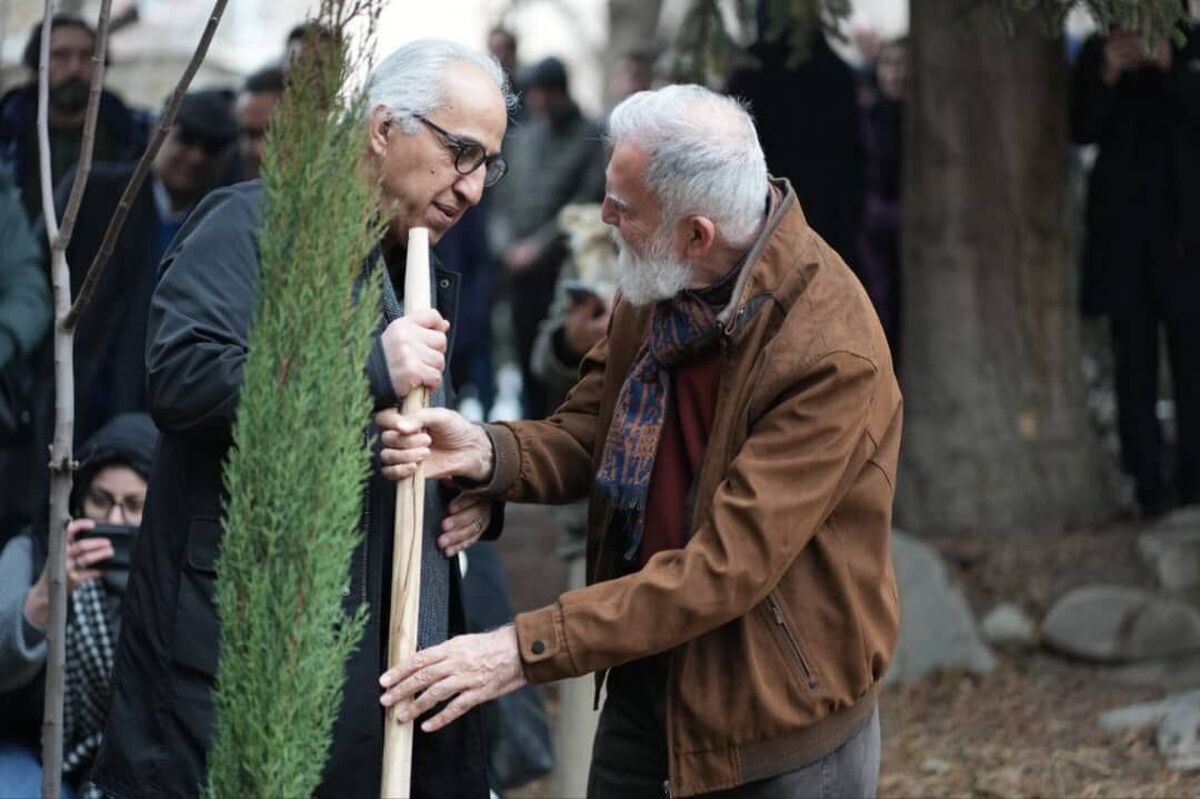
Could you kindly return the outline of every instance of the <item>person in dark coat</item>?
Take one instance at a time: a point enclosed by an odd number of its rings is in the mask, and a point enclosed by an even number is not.
[[[469,384],[473,387],[486,417],[495,399],[495,386],[492,354],[491,311],[495,286],[495,261],[487,242],[487,210],[482,204],[468,210],[459,222],[443,236],[434,251],[445,267],[461,275],[461,290],[457,305],[460,322],[455,337],[456,357],[450,365],[451,381],[456,393]]]
[[[558,227],[558,212],[569,203],[599,202],[603,195],[605,158],[602,126],[584,116],[570,95],[566,66],[551,56],[526,69],[522,82],[529,122],[515,133],[505,151],[512,159],[512,173],[491,209],[493,239],[507,282],[507,290],[512,309],[513,334],[521,367],[525,413],[530,418],[542,418],[553,412],[550,393],[530,368],[534,341],[553,300],[556,282],[567,252],[565,239]]]
[[[0,165],[0,486],[0,545],[14,531],[33,523],[41,516],[48,483],[45,453],[46,421],[35,402],[38,367],[49,353],[43,344],[52,318],[51,292],[43,262],[43,251],[25,213],[20,195],[6,169]]]
[[[1118,30],[1086,40],[1072,75],[1070,116],[1071,134],[1076,144],[1098,144],[1098,154],[1089,179],[1082,272],[1082,304],[1084,313],[1109,318],[1114,359],[1122,465],[1135,481],[1137,501],[1144,516],[1155,517],[1169,510],[1173,497],[1165,473],[1163,438],[1156,412],[1159,383],[1159,335],[1164,330],[1175,401],[1176,433],[1175,497],[1184,504],[1200,501],[1200,322],[1193,307],[1200,294],[1200,115],[1200,28],[1193,24],[1181,49],[1160,42],[1147,54],[1136,34]]]
[[[144,350],[146,318],[160,260],[194,206],[216,185],[237,134],[230,96],[223,91],[193,91],[184,97],[173,126],[155,158],[151,171],[136,197],[91,302],[80,319],[75,336],[76,389],[76,441],[84,440],[116,413],[146,411]],[[70,266],[72,296],[77,296],[92,262],[99,251],[113,213],[136,167],[135,161],[116,164],[97,164],[91,172],[67,257]],[[57,189],[59,213],[64,209],[74,176],[70,173]]]
[[[90,84],[94,70],[93,56],[95,32],[89,23],[75,14],[56,14],[52,21],[50,49],[48,119],[50,131],[52,181],[55,185],[77,162],[82,142],[82,131]],[[23,62],[32,76],[27,83],[8,92],[0,100],[0,161],[12,171],[21,189],[25,209],[32,219],[42,215],[36,118],[38,97],[36,77],[40,60],[40,41],[42,26],[40,22],[33,27],[24,49]],[[102,90],[93,156],[95,161],[116,161],[136,158],[145,150],[151,121],[146,114],[133,111],[113,92]]]
[[[146,351],[149,408],[163,435],[152,476],[141,545],[134,559],[117,659],[109,723],[93,779],[114,797],[199,796],[206,782],[206,759],[213,732],[213,683],[217,669],[219,622],[214,605],[215,563],[222,535],[222,464],[231,441],[256,292],[258,261],[256,239],[263,194],[261,182],[251,181],[216,191],[189,217],[164,260],[150,309]],[[369,79],[363,178],[379,181],[389,222],[378,252],[386,263],[378,338],[364,367],[377,408],[391,407],[418,385],[430,387],[435,405],[449,401],[442,383],[460,278],[437,267],[432,284],[436,309],[402,316],[404,248],[410,227],[427,227],[434,244],[505,170],[497,155],[506,124],[506,91],[502,72],[492,60],[454,43],[426,40],[408,44],[379,63]],[[378,797],[380,789],[384,726],[378,682],[386,663],[395,488],[381,476],[377,454],[363,496],[362,538],[343,599],[348,615],[369,607],[364,636],[346,664],[343,696],[318,797]],[[432,486],[426,501],[418,646],[429,647],[464,629],[456,554],[482,536],[498,534],[501,514],[487,501],[458,500]],[[414,797],[487,797],[483,735],[477,722],[428,736],[417,728],[414,749]]]
[[[868,159],[868,174],[866,203],[858,251],[858,263],[853,265],[876,309],[891,347],[894,360],[898,360],[901,309],[900,252],[901,170],[903,158],[902,122],[907,83],[907,42],[902,38],[882,44],[874,69],[875,93],[863,106],[863,121]]]
[[[725,92],[748,102],[756,123],[771,174],[789,180],[795,190],[811,227],[839,253],[854,254],[862,221],[866,192],[866,160],[854,72],[831,48],[819,30],[813,36],[808,57],[796,67],[788,64],[793,54],[786,36],[772,42],[763,37],[749,49],[760,65],[733,70],[728,79]]]

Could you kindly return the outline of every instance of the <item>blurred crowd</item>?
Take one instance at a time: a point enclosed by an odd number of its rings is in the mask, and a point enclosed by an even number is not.
[[[1123,467],[1135,482],[1140,511],[1149,517],[1200,498],[1200,325],[1187,306],[1200,292],[1200,226],[1184,222],[1200,219],[1200,43],[1193,31],[1185,48],[1145,50],[1131,34],[1091,37],[1074,56],[1070,114],[1073,140],[1098,147],[1088,191],[1083,269],[1083,310],[1110,319]],[[157,431],[146,413],[144,348],[147,312],[163,254],[196,204],[216,187],[259,177],[270,114],[287,89],[289,65],[309,46],[322,46],[330,34],[312,26],[297,26],[274,57],[237,87],[188,92],[112,249],[111,263],[75,333],[75,437],[79,462],[66,547],[72,606],[68,636],[65,793],[89,791],[86,774],[102,728],[123,583],[145,496]],[[519,369],[520,415],[547,417],[572,387],[581,357],[604,335],[613,296],[616,250],[598,212],[605,188],[605,119],[589,117],[573,98],[566,64],[554,56],[523,65],[514,33],[496,27],[484,43],[520,94],[502,149],[509,172],[436,246],[437,258],[462,277],[450,382],[485,417],[501,414],[496,375],[507,358]],[[51,309],[36,133],[39,26],[31,31],[23,59],[30,79],[0,99],[0,796],[36,795],[40,780],[39,741],[47,616],[47,451],[53,424]],[[772,174],[792,182],[811,226],[855,269],[879,315],[897,361],[902,361],[901,220],[904,113],[908,68],[908,42],[860,36],[863,63],[852,67],[817,33],[806,61],[794,63],[785,44],[763,38],[750,48],[751,61],[725,75],[725,90],[750,104]],[[158,116],[129,106],[114,91],[102,92],[91,174],[68,255],[73,295],[100,251],[110,220]],[[53,204],[62,214],[79,156],[96,37],[90,23],[62,13],[53,19],[48,70]],[[485,545],[471,552],[476,628],[492,627],[511,615],[496,554]],[[617,54],[609,69],[608,102],[670,81],[670,59],[640,51]],[[506,789],[549,768],[548,745],[493,757],[495,788]],[[1157,416],[1162,330],[1175,402],[1175,441],[1166,443]],[[581,557],[584,525],[579,508],[564,510],[563,557]],[[536,700],[496,720],[547,737]]]

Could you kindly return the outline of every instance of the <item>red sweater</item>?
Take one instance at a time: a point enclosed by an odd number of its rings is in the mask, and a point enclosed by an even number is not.
[[[713,421],[720,379],[721,347],[715,342],[708,349],[676,367],[671,377],[672,382],[661,435],[649,485],[639,560],[641,566],[657,552],[685,547],[689,509],[688,494],[701,467]]]

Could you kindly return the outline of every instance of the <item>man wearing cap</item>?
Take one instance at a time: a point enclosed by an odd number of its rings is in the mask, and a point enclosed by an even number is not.
[[[49,89],[48,106],[52,178],[55,183],[77,162],[81,146],[84,117],[94,66],[95,32],[90,23],[77,15],[63,13],[54,15],[52,22],[48,72]],[[39,65],[42,24],[38,22],[32,29],[23,52],[23,62],[32,79],[13,89],[0,98],[0,164],[7,167],[20,188],[26,212],[33,218],[42,215],[40,182],[38,178],[37,111],[38,93],[36,77]],[[150,119],[145,114],[128,108],[120,98],[109,90],[101,90],[94,153],[95,161],[115,161],[136,158],[146,147]]]
[[[159,261],[192,209],[216,185],[237,135],[230,95],[220,90],[193,91],[184,97],[174,124],[153,162],[151,173],[136,197],[92,301],[79,322],[76,335],[76,440],[83,440],[118,412],[146,411],[144,352],[147,313]],[[67,258],[72,270],[72,296],[76,296],[101,243],[117,204],[136,167],[136,162],[95,164],[90,176]],[[55,197],[61,215],[74,177],[72,172],[60,183]]]

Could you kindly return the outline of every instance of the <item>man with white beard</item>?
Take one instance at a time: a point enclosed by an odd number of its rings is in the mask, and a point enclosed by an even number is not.
[[[753,122],[741,104],[697,86],[674,86],[632,96],[612,111],[609,134],[613,146],[602,213],[619,246],[619,294],[606,336],[583,358],[578,384],[548,420],[474,426],[447,409],[434,409],[406,418],[390,410],[380,414],[386,476],[402,479],[423,462],[426,476],[453,476],[479,494],[520,502],[562,503],[590,495],[587,587],[565,593],[552,605],[517,616],[515,624],[427,649],[382,676],[383,705],[401,704],[404,719],[424,717],[423,729],[438,729],[476,705],[521,686],[595,672],[609,684],[593,751],[588,797],[720,796],[725,797],[873,796],[880,762],[877,689],[897,641],[898,605],[890,555],[890,519],[901,426],[901,400],[882,330],[865,292],[843,262],[807,224],[789,184],[769,179]]]

